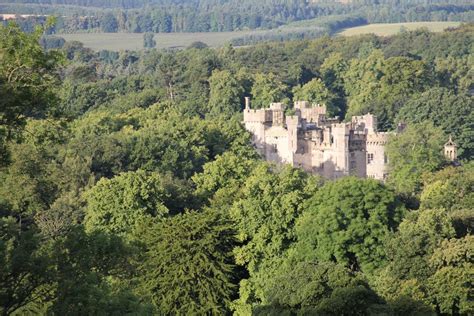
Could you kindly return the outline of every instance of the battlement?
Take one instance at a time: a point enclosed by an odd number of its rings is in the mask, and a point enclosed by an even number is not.
[[[349,134],[352,128],[352,125],[349,123],[335,123],[331,125],[333,133],[340,133]]]
[[[372,132],[376,132],[377,130],[377,126],[378,122],[377,121],[377,117],[372,114],[368,113],[368,114],[360,116],[353,116],[351,119],[352,124],[353,124],[355,129],[362,129],[366,131]]]
[[[271,103],[270,105],[270,109],[273,110],[284,111],[285,107],[283,103]]]
[[[380,132],[376,133],[368,133],[367,136],[367,146],[383,146],[386,144],[391,133],[385,132]]]
[[[273,113],[272,110],[266,109],[248,109],[244,110],[244,122],[247,123],[253,122],[258,123],[263,123],[272,122],[273,117]]]
[[[286,125],[289,126],[297,126],[299,123],[299,117],[295,115],[296,116],[286,116]]]
[[[294,108],[302,110],[303,109],[314,109],[312,108],[318,109],[320,114],[326,114],[326,107],[325,105],[315,104],[313,103],[312,105],[310,102],[306,101],[295,101],[294,104]]]
[[[363,177],[368,177],[383,180],[387,175],[387,159],[385,155],[384,147],[391,133],[377,132],[377,117],[369,113],[352,117],[350,122],[342,122],[337,118],[326,118],[326,105],[312,104],[307,101],[296,101],[294,105],[295,115],[286,115],[284,103],[270,103],[269,108],[257,109],[250,109],[250,99],[246,98],[245,102],[244,119],[245,128],[253,134],[253,141],[258,151],[266,160],[278,163],[287,163],[324,176],[333,179],[346,175],[354,174]]]

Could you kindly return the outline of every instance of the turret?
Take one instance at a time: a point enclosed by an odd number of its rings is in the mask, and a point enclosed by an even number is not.
[[[451,161],[456,161],[457,159],[457,144],[452,141],[452,137],[450,136],[448,141],[444,146],[444,154],[446,158],[447,159]]]

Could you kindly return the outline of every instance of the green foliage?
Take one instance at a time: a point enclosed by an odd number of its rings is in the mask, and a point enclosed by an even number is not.
[[[196,194],[206,199],[212,198],[212,204],[217,207],[228,208],[237,197],[242,186],[257,164],[255,160],[240,156],[229,152],[227,152],[220,156],[217,156],[215,160],[204,165],[202,172],[194,175],[192,179],[196,186]]]
[[[386,268],[380,272],[375,283],[378,293],[390,300],[407,298],[422,302],[443,313],[454,314],[458,313],[467,314],[471,312],[473,307],[468,294],[472,286],[469,275],[472,271],[472,259],[470,255],[472,251],[472,236],[468,236],[458,239],[454,239],[455,233],[452,220],[444,210],[424,210],[413,213],[400,224],[399,231],[387,243],[387,255],[390,261]]]
[[[391,262],[387,267],[392,277],[408,280],[420,278],[422,280],[428,276],[430,271],[426,254],[430,254],[439,244],[443,238],[451,238],[455,236],[455,232],[450,219],[444,211],[440,210],[427,210],[411,213],[400,225],[399,230],[386,244],[386,252],[388,257]]]
[[[286,103],[289,101],[286,97],[287,86],[280,81],[274,74],[270,73],[269,74],[257,73],[255,76],[253,85],[251,93],[253,98],[252,101],[252,108],[265,108],[269,107],[271,102],[281,102]]]
[[[0,185],[0,193],[2,198],[5,199],[10,206],[13,213],[21,217],[32,217],[35,213],[45,209],[54,201],[56,193],[56,185],[51,177],[49,177],[48,162],[51,156],[49,152],[41,147],[37,147],[32,144],[24,143],[26,144],[15,144],[8,147],[12,152],[10,167],[3,173]]]
[[[144,48],[154,48],[156,45],[156,41],[154,39],[154,33],[152,33],[146,32],[148,33],[144,33]]]
[[[470,209],[474,203],[474,193],[472,189],[474,185],[474,169],[473,169],[472,163],[467,165],[455,168],[456,167],[448,167],[432,174],[427,174],[424,178],[423,190],[420,196],[421,208],[425,209],[438,208],[443,208],[449,211],[454,210]]]
[[[101,28],[103,32],[117,32],[118,28],[118,24],[117,20],[112,13],[108,13],[102,16],[101,21]]]
[[[323,80],[328,89],[335,94],[335,106],[341,111],[337,114],[344,118],[346,110],[346,103],[344,89],[344,75],[347,70],[348,66],[348,62],[343,57],[340,53],[334,53],[324,60],[320,70]]]
[[[445,88],[434,88],[412,98],[401,110],[397,117],[397,121],[403,121],[409,124],[420,123],[424,121],[431,121],[436,126],[440,128],[448,135],[452,135],[453,139],[458,145],[458,154],[459,158],[472,159],[474,154],[474,113],[471,108],[474,108],[474,97],[467,94],[456,94]]]
[[[154,225],[144,227],[144,239],[147,248],[145,260],[141,266],[142,290],[148,296],[159,311],[164,314],[221,314],[228,313],[230,301],[234,297],[236,286],[235,281],[235,267],[233,263],[231,251],[235,244],[235,238],[231,223],[219,211],[211,210],[200,212],[189,212],[172,217]]]
[[[354,115],[364,114],[370,112],[376,114],[379,120],[379,124],[384,128],[389,128],[396,125],[395,119],[398,112],[403,106],[410,96],[417,92],[421,92],[434,83],[434,79],[431,74],[429,67],[424,61],[416,60],[406,57],[393,57],[385,59],[381,51],[375,50],[366,58],[353,60],[344,76],[345,88],[348,98],[348,110],[346,118],[349,118]]]
[[[236,304],[238,310],[248,309],[250,305],[262,301],[264,296],[263,290],[269,277],[280,264],[282,257],[295,238],[294,226],[296,219],[301,212],[302,202],[316,191],[319,184],[318,178],[310,177],[301,170],[286,167],[276,173],[272,172],[272,167],[266,164],[260,164],[253,169],[243,185],[240,194],[241,198],[234,202],[229,212],[231,217],[236,222],[237,238],[243,244],[234,249],[237,264],[246,266],[251,278],[241,281],[240,288],[241,297]]]
[[[57,83],[56,68],[60,60],[60,55],[56,52],[45,52],[39,44],[38,40],[43,30],[39,29],[34,34],[27,34],[20,31],[19,27],[14,24],[10,24],[6,26],[0,26],[0,82],[2,83],[0,91],[0,123],[2,128],[13,128],[23,125],[25,117],[40,117],[44,115],[54,103],[55,99],[53,91],[54,87]]]
[[[24,34],[16,24],[9,24],[5,26],[0,24],[0,153],[0,165],[8,159],[5,141],[16,137],[18,132],[24,125],[27,117],[44,117],[49,113],[54,113],[56,104],[55,89],[54,85],[58,83],[58,77],[56,71],[62,56],[56,52],[44,52],[38,41],[42,32],[40,28],[33,34]]]
[[[97,231],[87,235],[81,227],[77,227],[64,237],[59,239],[50,245],[47,250],[51,259],[51,264],[55,272],[55,282],[52,293],[51,304],[47,307],[52,314],[109,314],[113,313],[142,315],[146,314],[151,315],[150,307],[140,303],[137,298],[125,289],[111,282],[116,278],[130,278],[132,274],[130,267],[131,250],[125,246],[119,237],[102,233]]]
[[[294,101],[300,100],[323,105],[326,105],[328,114],[331,116],[339,113],[339,109],[335,106],[335,95],[331,92],[327,88],[322,80],[318,78],[319,79],[314,79],[302,86],[298,86],[293,89]]]
[[[409,125],[401,134],[392,136],[389,140],[386,146],[386,153],[388,157],[390,173],[388,183],[396,189],[396,191],[406,195],[414,194],[416,195],[420,192],[422,184],[422,174],[426,172],[432,172],[437,170],[445,163],[445,159],[443,155],[443,146],[446,140],[442,130],[436,127],[429,120],[422,123]]]
[[[225,70],[224,71],[214,70],[209,80],[210,89],[209,104],[209,114],[216,116],[220,114],[230,116],[240,111],[241,109],[241,103],[243,91],[242,87],[240,83],[233,74]]]
[[[474,304],[471,297],[473,285],[472,274],[474,267],[474,262],[472,255],[474,252],[474,236],[470,235],[460,239],[443,240],[439,248],[435,249],[430,259],[430,265],[437,270],[428,280],[428,284],[430,291],[430,295],[434,300],[441,313],[452,314],[469,314],[474,312]]]
[[[191,314],[329,315],[370,314],[387,315],[472,313],[471,292],[473,212],[470,148],[470,56],[472,25],[439,34],[419,30],[385,38],[369,35],[353,38],[338,37],[280,43],[267,43],[247,48],[214,50],[203,46],[166,52],[151,49],[140,52],[95,52],[74,41],[63,46],[70,63],[61,70],[61,120],[47,117],[56,107],[55,88],[56,55],[38,50],[33,35],[22,34],[14,27],[1,28],[0,33],[7,42],[0,42],[0,75],[1,113],[16,113],[14,119],[1,126],[0,215],[0,300],[1,313],[112,315]],[[378,181],[349,178],[324,183],[321,179],[297,169],[273,165],[260,161],[238,114],[243,96],[253,94],[255,107],[267,107],[270,102],[288,102],[292,90],[296,97],[330,104],[344,114],[373,112],[378,115],[383,128],[392,128],[399,118],[409,122],[406,132],[393,136],[386,148],[392,172],[387,182],[411,202],[420,202],[420,210],[407,213],[395,194]],[[151,18],[137,15],[127,22],[128,13],[109,11],[110,15],[89,15],[77,24],[109,19],[112,28],[144,31],[153,26],[152,32],[178,30],[167,10]],[[441,148],[450,132],[462,149],[461,165],[446,167]],[[19,61],[22,79],[5,85],[6,72]],[[219,28],[220,19],[213,15],[210,29]],[[254,25],[270,22],[257,20],[260,10],[252,19]],[[206,27],[205,19],[196,24],[185,27]],[[10,97],[22,95],[17,104]],[[251,23],[228,20],[227,24]]]
[[[314,313],[324,315],[344,315],[348,314],[355,315],[362,315],[371,314],[374,309],[376,314],[377,309],[383,302],[377,295],[375,292],[366,286],[362,285],[357,286],[337,288],[330,297],[322,301],[320,305],[317,309],[307,311],[310,313]]]
[[[0,217],[0,267],[0,312],[4,315],[9,315],[31,304],[37,303],[49,297],[50,293],[50,286],[52,282],[52,272],[48,264],[48,258],[41,253],[40,248],[41,240],[34,230],[22,232],[20,226],[13,217]]]
[[[396,229],[404,213],[404,208],[393,193],[378,181],[360,179],[349,177],[337,181],[326,183],[315,195],[305,203],[303,215],[298,219],[296,232],[298,237],[298,243],[296,247],[301,247],[306,250],[300,255],[309,259],[317,259],[325,261],[334,261],[346,265],[354,271],[362,271],[370,275],[376,268],[385,265],[385,255],[383,243],[392,230]]]
[[[469,92],[474,86],[473,80],[474,75],[471,70],[471,68],[474,62],[472,55],[467,55],[465,56],[461,56],[457,58],[452,56],[447,56],[446,58],[442,58],[438,57],[435,61],[436,72],[437,72],[440,79],[444,86],[448,87],[461,94],[465,92]]]
[[[143,171],[131,172],[121,174],[111,179],[102,179],[92,188],[86,192],[87,206],[85,220],[85,224],[88,231],[98,230],[119,235],[126,235],[133,232],[137,225],[148,219],[155,218],[161,218],[169,213],[169,209],[164,205],[164,201],[170,199],[169,193],[163,185],[160,175],[155,173],[149,174]]]
[[[365,284],[360,276],[356,276],[348,269],[342,265],[329,262],[320,263],[314,262],[300,262],[295,265],[288,263],[278,270],[274,277],[269,280],[265,294],[266,299],[265,302],[269,305],[290,308],[295,311],[299,309],[306,311],[313,309],[327,309],[331,304],[325,300],[331,298],[330,301],[336,298],[331,296],[339,289],[350,287],[354,287]],[[337,309],[343,306],[336,307],[335,304],[330,308]]]

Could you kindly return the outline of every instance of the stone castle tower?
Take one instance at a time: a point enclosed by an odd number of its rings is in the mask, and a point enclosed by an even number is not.
[[[313,105],[305,101],[297,101],[294,105],[295,115],[285,115],[285,106],[280,103],[271,103],[270,108],[258,109],[250,109],[250,99],[246,98],[244,113],[244,124],[246,129],[252,133],[252,140],[257,150],[266,160],[278,163],[287,163],[296,167],[300,167],[309,172],[322,175],[327,178],[333,179],[348,175],[384,180],[388,176],[387,165],[387,159],[384,148],[389,134],[377,131],[377,118],[371,114],[353,117],[350,123],[342,123],[336,118],[327,118],[326,113],[326,106]]]

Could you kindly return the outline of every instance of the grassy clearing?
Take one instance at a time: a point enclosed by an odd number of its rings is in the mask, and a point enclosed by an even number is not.
[[[388,36],[393,35],[399,32],[404,28],[408,30],[414,30],[420,28],[427,28],[433,32],[440,32],[450,27],[456,27],[460,25],[460,22],[409,22],[405,23],[393,23],[373,24],[345,29],[337,34],[345,36],[350,36],[373,33],[377,35],[384,36]]]
[[[139,33],[79,33],[75,34],[56,34],[68,41],[79,41],[83,43],[85,47],[88,47],[94,50],[100,50],[104,49],[116,51],[125,50],[138,50],[143,49],[143,34]],[[156,47],[160,49],[165,48],[184,48],[197,41],[203,42],[212,47],[217,47],[229,42],[233,39],[247,35],[260,33],[265,31],[241,31],[237,32],[187,33],[157,33],[154,38],[157,43]]]

